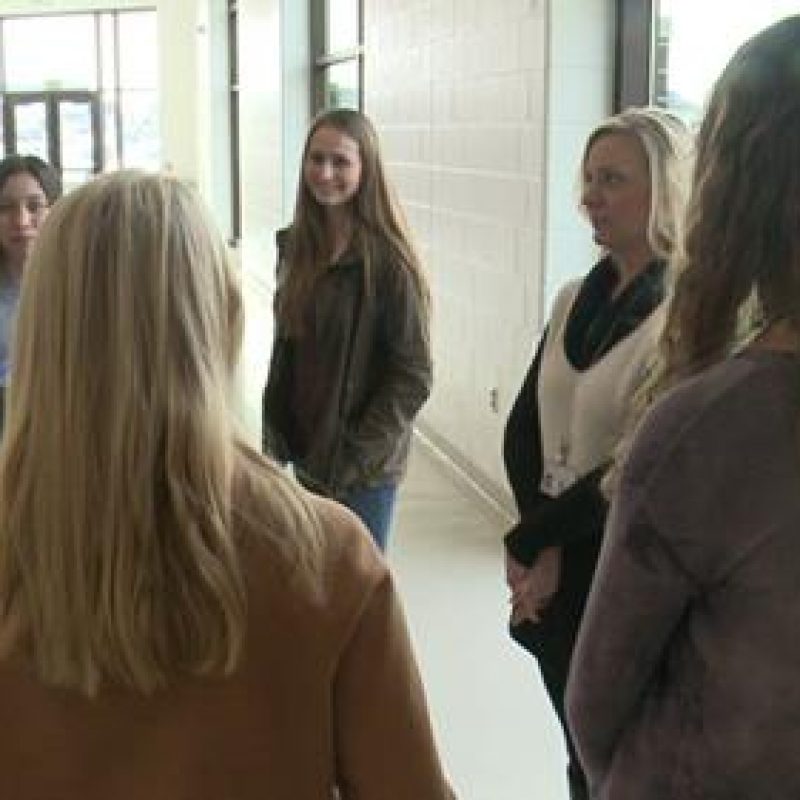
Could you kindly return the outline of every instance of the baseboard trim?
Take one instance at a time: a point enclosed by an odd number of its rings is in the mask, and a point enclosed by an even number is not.
[[[478,470],[466,459],[452,447],[448,441],[424,424],[417,422],[414,431],[415,439],[426,451],[439,461],[454,479],[458,483],[475,496],[495,515],[505,524],[511,525],[516,521],[517,516],[511,495]]]

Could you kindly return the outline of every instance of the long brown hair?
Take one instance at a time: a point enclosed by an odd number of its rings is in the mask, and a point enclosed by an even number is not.
[[[692,194],[688,210],[685,246],[664,339],[664,373],[661,384],[670,385],[726,357],[754,308],[762,323],[784,318],[800,331],[800,16],[787,17],[752,38],[737,51],[716,82],[699,134]]]
[[[42,680],[92,693],[109,682],[147,692],[189,674],[228,674],[240,660],[246,627],[246,590],[234,532],[256,530],[297,550],[297,558],[314,551],[318,532],[298,490],[236,437],[228,402],[241,335],[242,307],[237,278],[218,232],[195,194],[174,178],[124,170],[90,182],[58,202],[45,222],[24,276],[12,359],[14,367],[0,456],[0,629],[27,652]]]
[[[338,108],[321,113],[311,125],[304,146],[293,221],[290,228],[284,256],[289,267],[282,289],[277,310],[279,319],[287,331],[297,336],[302,333],[304,312],[316,282],[330,263],[332,243],[328,240],[324,209],[312,195],[304,178],[304,167],[312,137],[320,128],[329,127],[349,137],[357,143],[362,165],[360,184],[351,202],[353,230],[351,248],[364,264],[364,290],[370,293],[374,264],[383,259],[395,268],[404,269],[410,273],[425,308],[430,304],[429,290],[403,212],[387,179],[376,131],[367,117],[359,111],[345,108]]]

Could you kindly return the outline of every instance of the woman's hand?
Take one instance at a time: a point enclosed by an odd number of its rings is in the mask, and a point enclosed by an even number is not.
[[[511,594],[510,601],[512,606],[511,623],[516,624],[528,619],[535,623],[540,622],[542,613],[549,604],[557,590],[560,581],[561,565],[561,547],[547,547],[539,553],[533,565],[529,569],[515,559],[506,551],[506,578]]]

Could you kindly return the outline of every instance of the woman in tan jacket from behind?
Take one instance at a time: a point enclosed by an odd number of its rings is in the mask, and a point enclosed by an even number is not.
[[[143,800],[322,800],[336,796],[366,800],[443,800],[452,796],[438,761],[420,681],[392,580],[363,526],[341,506],[308,496],[236,436],[228,409],[230,378],[241,338],[241,298],[219,236],[192,193],[175,179],[124,172],[97,179],[55,205],[43,229],[23,281],[0,472],[0,797],[20,799]]]

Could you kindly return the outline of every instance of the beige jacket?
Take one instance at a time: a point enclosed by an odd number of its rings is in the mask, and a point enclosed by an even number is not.
[[[438,760],[425,701],[400,605],[388,570],[362,526],[348,511],[330,501],[317,501],[327,538],[321,592],[316,596],[292,582],[264,544],[252,545],[246,552],[250,600],[250,630],[245,658],[232,679],[194,681],[149,698],[111,690],[92,701],[74,692],[44,687],[19,660],[0,663],[0,798],[18,800],[330,800],[338,783],[341,800],[446,800],[452,796]]]

